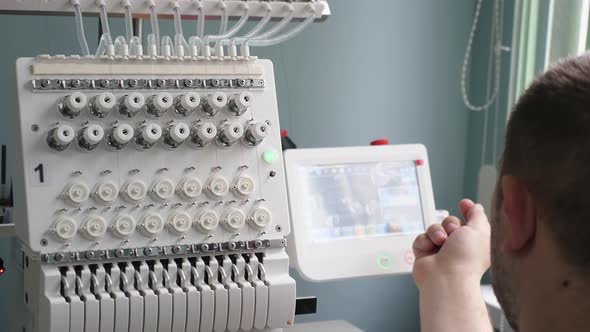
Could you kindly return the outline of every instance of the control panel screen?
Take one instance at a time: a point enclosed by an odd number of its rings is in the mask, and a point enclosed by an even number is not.
[[[325,241],[341,239],[360,238],[420,233],[425,230],[417,169],[417,160],[391,162],[319,165],[300,167],[306,200],[304,213],[308,228],[314,241]]]

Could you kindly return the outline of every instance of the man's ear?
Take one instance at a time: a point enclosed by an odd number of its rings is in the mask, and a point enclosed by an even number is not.
[[[523,250],[534,238],[536,230],[536,209],[532,197],[523,183],[513,176],[509,175],[504,175],[502,179],[503,202],[502,211],[505,217],[505,222],[504,226],[506,230],[505,239],[503,245],[503,249],[507,252],[517,252]]]

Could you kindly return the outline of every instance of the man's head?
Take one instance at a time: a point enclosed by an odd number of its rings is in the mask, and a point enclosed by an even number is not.
[[[539,246],[551,247],[563,264],[580,273],[590,270],[590,53],[585,55],[564,60],[536,79],[518,101],[508,123],[500,177],[496,190],[494,208],[492,215],[492,273],[494,288],[511,324],[516,324],[518,314],[519,300],[516,295],[524,280],[536,277],[526,273],[525,267],[538,263],[532,261],[539,252]]]

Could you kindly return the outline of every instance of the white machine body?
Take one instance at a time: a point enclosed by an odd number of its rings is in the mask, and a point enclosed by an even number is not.
[[[391,145],[381,146],[286,150],[285,160],[291,215],[293,226],[288,249],[292,265],[297,268],[303,277],[312,281],[322,281],[367,276],[406,273],[411,271],[414,261],[412,246],[415,237],[430,225],[439,221],[435,207],[426,148],[422,145]]]
[[[17,63],[18,104],[16,150],[15,199],[14,219],[23,248],[26,304],[34,319],[26,324],[28,332],[99,331],[223,331],[276,330],[293,324],[295,308],[295,281],[289,277],[285,238],[290,229],[283,161],[280,154],[280,132],[272,62],[253,58],[236,60],[108,58],[52,57],[20,58]],[[187,93],[196,93],[202,98],[220,94],[235,98],[246,91],[254,99],[245,112],[236,117],[224,104],[212,118],[197,105],[192,113],[175,112],[173,99]],[[232,128],[252,126],[261,121],[269,134],[260,140],[247,142],[241,131]],[[163,93],[171,107],[150,109],[150,99]],[[279,155],[275,160],[262,159],[267,151]],[[101,106],[92,106],[90,101],[100,95]],[[221,140],[222,128],[233,130],[225,135],[231,139]],[[127,112],[130,104],[137,112]]]

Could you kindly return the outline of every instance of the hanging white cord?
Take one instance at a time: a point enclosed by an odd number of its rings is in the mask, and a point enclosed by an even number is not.
[[[74,11],[76,24],[76,28],[78,41],[80,45],[81,51],[83,56],[87,56],[91,54],[90,53],[88,45],[85,36],[82,13],[81,12],[80,5],[79,1],[73,1]]]
[[[156,54],[160,54],[160,42],[161,42],[157,15],[156,10],[155,2],[154,1],[150,1],[149,8],[150,13],[151,31],[153,35],[153,36],[152,40],[155,41]],[[149,47],[150,43],[148,40],[148,45]]]
[[[467,46],[465,51],[461,74],[461,92],[464,103],[467,108],[473,111],[482,111],[488,109],[495,101],[499,91],[500,86],[501,62],[501,41],[502,39],[500,26],[504,23],[500,21],[499,5],[495,7],[493,22],[493,29],[495,26],[495,43],[493,51],[495,55],[495,76],[494,91],[488,100],[487,99],[483,105],[473,105],[469,98],[466,86],[467,84],[467,77],[473,44],[477,29],[478,22],[481,12],[481,8],[483,0],[477,0],[474,16],[468,40]]]
[[[500,109],[500,101],[498,96],[498,102],[496,102],[496,104],[494,116],[494,131],[493,140],[494,138],[493,145],[493,159],[494,163],[498,162],[498,160],[497,156],[499,155],[498,148],[498,116]],[[504,16],[504,0],[500,0],[500,22],[503,22]],[[503,35],[503,28],[501,25],[500,30],[500,35]]]
[[[486,163],[488,135],[489,119],[489,112],[485,112],[484,115],[483,131],[482,135],[481,158],[481,166],[485,165]],[[494,59],[494,53],[490,51],[488,58],[488,64],[486,80],[486,99],[489,99],[492,92],[492,73],[494,65],[493,63]],[[494,44],[494,25],[490,30],[490,36],[489,51],[493,50]],[[497,6],[497,1],[494,1],[494,6]]]
[[[95,57],[100,57],[106,52],[107,55],[114,55],[114,47],[113,42],[110,31],[107,12],[106,4],[103,0],[99,0],[99,15],[102,28],[103,29],[103,33],[100,39],[98,47],[96,52]]]

